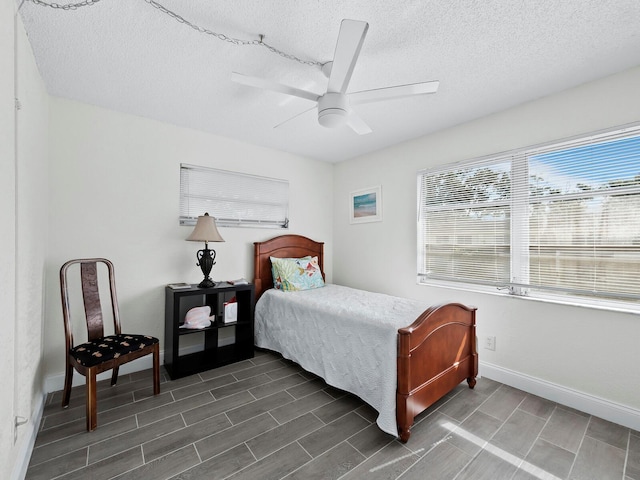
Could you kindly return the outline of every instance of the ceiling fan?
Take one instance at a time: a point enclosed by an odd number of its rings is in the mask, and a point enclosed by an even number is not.
[[[436,93],[439,85],[438,81],[425,82],[347,93],[347,89],[369,26],[367,22],[344,19],[341,24],[333,60],[324,64],[322,70],[328,78],[327,92],[321,95],[294,87],[264,79],[233,72],[231,78],[235,82],[250,86],[287,94],[317,103],[318,121],[323,127],[336,128],[346,124],[358,134],[362,135],[371,133],[371,129],[350,106],[416,95]],[[275,126],[279,126],[315,108],[315,106]]]

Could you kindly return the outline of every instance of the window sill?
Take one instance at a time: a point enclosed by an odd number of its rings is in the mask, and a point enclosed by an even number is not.
[[[441,281],[432,281],[418,280],[416,284],[426,286],[444,288],[455,290],[499,296],[505,298],[511,298],[521,300],[555,304],[576,307],[640,315],[640,305],[637,305],[625,302],[618,302],[609,300],[589,299],[580,299],[573,297],[554,295],[542,295],[538,292],[532,293],[528,295],[518,295],[509,293],[505,286],[502,290],[498,287],[486,286],[481,285]]]

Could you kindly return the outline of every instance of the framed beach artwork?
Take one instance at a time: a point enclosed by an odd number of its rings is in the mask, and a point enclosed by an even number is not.
[[[381,186],[378,186],[351,192],[350,197],[350,223],[354,224],[361,223],[382,221],[382,207]]]

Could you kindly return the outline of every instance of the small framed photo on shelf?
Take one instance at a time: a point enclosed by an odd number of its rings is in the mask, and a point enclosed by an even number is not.
[[[350,224],[373,222],[382,221],[382,205],[381,186],[376,186],[351,192],[350,197]]]

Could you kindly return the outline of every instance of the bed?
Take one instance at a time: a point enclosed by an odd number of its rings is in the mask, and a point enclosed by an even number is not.
[[[414,418],[465,380],[471,389],[475,386],[478,367],[475,325],[476,309],[456,303],[428,306],[416,301],[332,285],[302,292],[284,292],[274,289],[270,257],[286,258],[317,257],[320,268],[324,273],[324,244],[299,235],[283,235],[254,245],[254,282],[257,302],[255,312],[255,342],[257,347],[275,351],[321,377],[329,384],[355,394],[379,412],[377,424],[383,431],[398,436],[403,443],[408,441]]]

